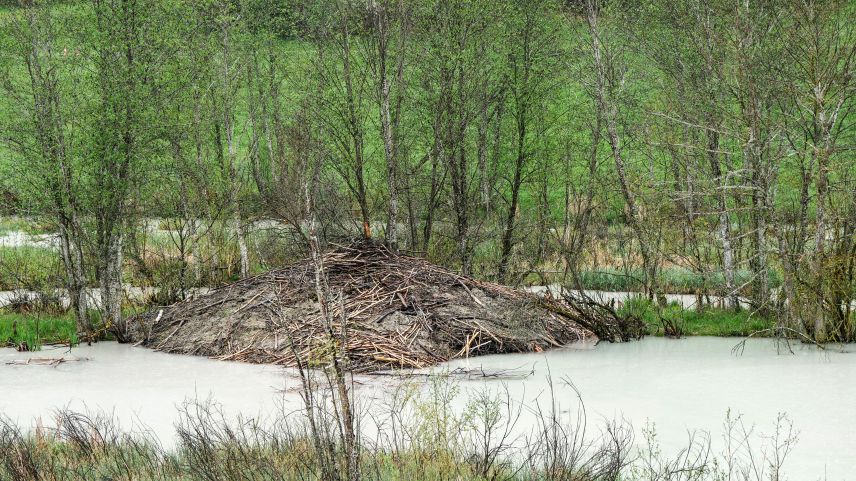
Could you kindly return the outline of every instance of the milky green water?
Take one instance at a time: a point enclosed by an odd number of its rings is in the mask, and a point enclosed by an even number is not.
[[[622,419],[634,426],[638,440],[646,423],[654,423],[663,452],[668,454],[686,446],[689,431],[709,433],[715,454],[722,449],[722,425],[729,410],[754,428],[758,437],[771,433],[778,413],[786,413],[799,433],[797,442],[785,465],[790,480],[812,480],[826,476],[828,480],[856,479],[856,355],[854,346],[821,352],[811,346],[793,345],[793,355],[769,340],[752,340],[739,356],[731,351],[738,340],[700,337],[678,340],[655,338],[623,344],[586,345],[543,353],[478,357],[449,363],[440,370],[449,370],[464,366],[489,372],[511,369],[534,373],[524,378],[460,380],[461,394],[455,405],[462,409],[468,396],[484,391],[509,393],[514,402],[523,406],[518,428],[524,431],[533,423],[531,407],[549,400],[548,378],[553,380],[554,391],[562,409],[572,414],[579,406],[569,380],[581,394],[589,416],[590,429],[607,420]],[[293,374],[280,368],[209,360],[204,358],[164,354],[114,343],[100,343],[73,349],[23,353],[0,348],[0,413],[25,426],[33,426],[39,418],[49,425],[52,412],[60,408],[112,412],[126,430],[148,428],[170,445],[178,415],[176,407],[186,400],[211,398],[217,401],[226,415],[266,418],[297,408],[295,389],[299,385]],[[377,405],[390,391],[391,378],[363,378],[359,394]],[[27,358],[63,357],[87,360],[66,362],[55,366],[6,364]]]
[[[791,480],[813,480],[825,477],[830,480],[856,479],[856,351],[856,346],[840,346],[823,352],[812,346],[792,343],[793,352],[771,340],[753,339],[737,354],[732,350],[740,341],[732,338],[695,337],[678,340],[647,338],[643,341],[620,344],[601,343],[596,346],[557,350],[539,354],[522,354],[480,357],[452,362],[451,366],[466,366],[490,371],[515,367],[526,371],[534,367],[534,374],[525,379],[508,382],[476,381],[467,383],[469,387],[505,392],[528,406],[546,402],[549,394],[548,379],[552,379],[556,395],[564,408],[577,409],[575,390],[562,380],[570,381],[581,395],[589,416],[606,420],[624,419],[634,426],[637,439],[648,422],[654,424],[663,453],[674,453],[686,446],[691,432],[709,435],[714,455],[724,452],[724,425],[729,409],[733,416],[741,415],[746,425],[754,428],[756,445],[773,433],[778,413],[785,413],[798,433],[797,443],[784,464]]]

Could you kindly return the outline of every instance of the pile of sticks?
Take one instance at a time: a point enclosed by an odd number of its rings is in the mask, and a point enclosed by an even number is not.
[[[220,288],[204,296],[159,309],[131,320],[136,342],[162,351],[210,356],[218,359],[295,366],[299,362],[313,367],[326,364],[333,344],[345,354],[351,370],[363,372],[397,368],[422,368],[454,358],[496,353],[539,351],[595,337],[591,330],[580,324],[563,300],[546,299],[515,289],[466,277],[417,257],[394,253],[381,243],[362,241],[345,246],[341,246],[323,256],[327,313],[323,317],[316,294],[313,262],[307,260]]]

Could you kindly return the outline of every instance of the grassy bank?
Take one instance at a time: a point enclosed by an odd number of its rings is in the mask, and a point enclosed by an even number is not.
[[[0,236],[6,235],[13,232],[22,232],[29,235],[49,234],[53,231],[52,227],[39,219],[19,216],[0,216]]]
[[[71,313],[57,315],[37,314],[25,314],[6,312],[0,312],[0,346],[19,346],[23,343],[31,350],[38,350],[43,344],[78,344],[75,319]]]
[[[680,335],[689,336],[718,336],[722,337],[737,336],[745,336],[774,326],[774,321],[764,318],[749,310],[734,311],[709,307],[699,310],[683,308],[679,305],[674,303],[659,309],[651,302],[646,299],[633,299],[619,309],[620,314],[632,314],[643,320],[648,327],[648,334],[656,336],[674,335],[673,329],[678,328]]]
[[[52,289],[62,287],[63,269],[60,259],[58,250],[36,246],[20,246],[12,247],[0,245],[0,290],[29,289],[27,290]]]

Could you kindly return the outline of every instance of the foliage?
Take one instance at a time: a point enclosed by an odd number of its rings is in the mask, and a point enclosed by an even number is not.
[[[746,336],[769,329],[776,323],[748,310],[735,311],[713,307],[705,307],[701,309],[687,309],[675,302],[659,309],[654,303],[643,298],[636,298],[625,303],[618,312],[634,314],[647,323],[649,334],[658,336],[671,335],[668,330],[669,324],[674,325],[681,329],[681,335],[698,336]]]
[[[754,308],[820,340],[856,337],[842,308],[856,300],[856,277],[850,274],[854,248],[856,169],[846,147],[854,142],[854,4],[845,0],[744,3],[733,0],[610,2],[394,0],[333,2],[322,0],[208,0],[189,2],[112,0],[91,2],[26,2],[0,10],[0,209],[52,227],[72,255],[59,254],[65,274],[52,282],[72,290],[95,281],[108,293],[103,315],[117,317],[116,285],[127,282],[162,285],[183,296],[190,287],[223,283],[304,256],[308,217],[301,187],[316,178],[318,220],[322,244],[366,235],[395,237],[395,245],[466,273],[510,284],[557,279],[567,285],[575,272],[588,288],[706,293],[749,297]],[[276,235],[258,235],[259,222],[277,222]],[[169,228],[150,236],[150,220],[162,219]]]

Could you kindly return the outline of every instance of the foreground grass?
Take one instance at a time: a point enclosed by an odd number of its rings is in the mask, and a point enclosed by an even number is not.
[[[734,311],[709,307],[700,310],[686,309],[679,305],[674,303],[659,309],[646,299],[635,299],[628,302],[619,310],[619,314],[632,314],[643,320],[647,326],[649,335],[662,336],[667,334],[668,326],[674,326],[679,328],[684,336],[697,336],[742,337],[771,327],[775,324],[772,320],[761,317],[757,314],[748,310]]]
[[[346,455],[337,414],[331,410],[329,385],[317,384],[310,401],[312,408],[261,422],[226,418],[215,404],[188,402],[180,408],[175,447],[167,449],[146,430],[131,434],[120,430],[113,418],[67,411],[56,412],[53,427],[24,431],[0,414],[0,481],[74,480],[245,481],[301,480],[348,481],[355,479],[383,481],[421,480],[426,481],[652,481],[675,480],[698,481],[766,481],[779,478],[786,457],[797,441],[789,419],[779,416],[774,439],[758,435],[738,417],[726,416],[723,435],[733,439],[737,447],[728,454],[712,454],[709,436],[691,437],[687,446],[671,457],[660,450],[652,425],[637,436],[627,421],[606,421],[599,435],[586,431],[586,418],[580,404],[573,415],[562,406],[555,393],[541,405],[536,403],[535,419],[525,427],[518,424],[521,405],[500,393],[486,392],[469,400],[463,410],[451,408],[457,391],[451,379],[428,378],[426,389],[414,390],[406,383],[388,391],[389,403],[370,415],[359,415],[359,426],[371,426],[382,435],[368,439],[358,436],[354,465]],[[354,466],[357,476],[345,477],[346,465]]]
[[[44,344],[70,344],[74,345],[78,343],[75,319],[71,313],[57,315],[39,314],[26,314],[6,312],[0,312],[0,346],[18,346],[24,343],[30,350],[37,350]]]

